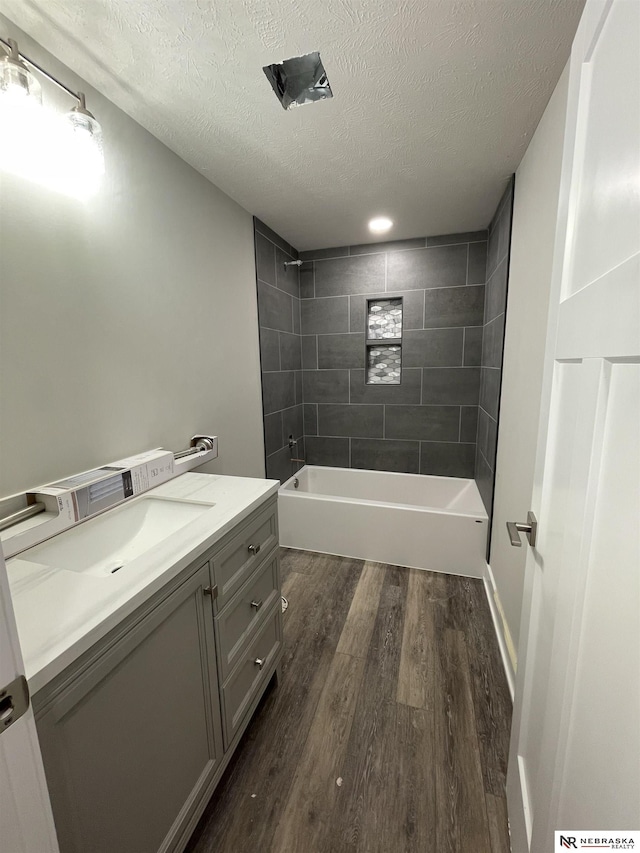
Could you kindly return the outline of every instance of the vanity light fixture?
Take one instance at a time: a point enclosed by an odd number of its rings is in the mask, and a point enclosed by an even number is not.
[[[85,95],[81,92],[75,92],[35,62],[19,52],[16,40],[0,38],[0,44],[8,48],[8,53],[0,56],[0,167],[65,192],[86,197],[95,191],[104,172],[104,159],[101,126],[86,106]],[[43,107],[41,86],[31,68],[51,82],[77,102],[65,117]]]
[[[66,116],[72,128],[78,153],[82,152],[85,164],[89,164],[93,161],[93,169],[101,175],[104,171],[104,158],[103,153],[102,130],[100,125],[93,114],[86,109],[85,94],[81,92],[77,93],[78,102]]]
[[[392,220],[384,216],[374,218],[369,221],[368,226],[370,231],[375,234],[381,234],[385,233],[391,229],[393,225]]]
[[[9,49],[9,53],[0,57],[0,92],[3,98],[18,99],[30,98],[38,104],[42,103],[41,85],[35,76],[29,70],[20,56],[16,41],[8,38],[7,42],[2,42]]]

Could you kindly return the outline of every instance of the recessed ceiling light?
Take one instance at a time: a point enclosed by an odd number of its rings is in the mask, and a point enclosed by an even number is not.
[[[370,231],[377,234],[385,233],[391,229],[394,223],[387,217],[375,217],[369,221],[368,226]]]

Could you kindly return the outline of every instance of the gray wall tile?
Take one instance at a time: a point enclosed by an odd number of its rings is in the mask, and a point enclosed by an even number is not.
[[[479,243],[469,243],[469,250],[467,276],[467,285],[482,284],[486,282],[487,250],[487,242],[481,242]]]
[[[477,326],[483,324],[485,289],[483,285],[475,286],[444,288],[428,290],[424,292],[425,303],[424,320],[424,328],[471,326]]]
[[[397,406],[391,405],[385,407],[385,437],[392,439],[422,440],[429,441],[458,441],[459,434],[460,410],[458,406]]]
[[[277,412],[271,414],[265,415],[264,419],[265,439],[265,448],[267,456],[272,454],[279,450],[283,447],[282,420],[282,412]]]
[[[487,249],[487,256],[486,273],[487,281],[495,271],[499,261],[498,253],[499,243],[499,233],[496,229],[491,229],[489,235]]]
[[[302,361],[304,370],[314,370],[318,368],[317,355],[317,337],[314,335],[304,335],[301,337],[302,347]]]
[[[477,436],[478,414],[478,406],[461,406],[460,441],[465,442],[475,443]]]
[[[497,444],[497,422],[492,418],[482,409],[480,409],[478,423],[477,442],[478,448],[483,455],[490,468],[495,471],[495,464]]]
[[[319,335],[317,339],[318,347],[318,359],[317,368],[322,369],[351,368],[365,368],[365,343],[364,334]]]
[[[419,404],[421,395],[421,369],[402,368],[401,385],[366,385],[365,380],[365,370],[350,370],[350,403],[383,404]]]
[[[258,232],[255,236],[256,262],[257,275],[258,279],[274,286],[276,285],[276,269],[275,265],[276,249],[273,243]]]
[[[271,455],[266,457],[266,473],[268,479],[274,479],[278,480],[282,483],[291,477],[293,472],[290,457],[289,448],[286,447]]]
[[[422,404],[461,405],[477,405],[479,400],[480,382],[480,367],[461,367],[459,368],[423,368],[422,395]]]
[[[325,436],[353,436],[367,438],[383,438],[384,407],[382,405],[318,404],[318,434]]]
[[[465,232],[453,234],[449,234],[427,237],[427,247],[461,243],[469,243],[479,241],[486,241],[488,236],[487,230],[472,232]]]
[[[506,308],[506,300],[508,269],[507,259],[505,257],[488,280],[486,286],[486,290],[484,320],[485,324],[489,322],[500,314],[505,312]]]
[[[301,345],[301,340],[300,335],[280,332],[280,357],[282,370],[302,370]]]
[[[301,333],[301,308],[300,299],[294,297],[292,301],[293,319],[293,332],[298,335],[302,334]]]
[[[414,291],[388,292],[381,294],[350,295],[350,332],[364,332],[366,325],[366,304],[369,299],[382,299],[403,298],[403,329],[423,329],[424,305],[424,291],[419,289]]]
[[[303,253],[304,267],[284,269],[284,259],[297,257],[295,249],[268,229],[258,225],[256,254],[263,275],[278,288],[259,285],[259,298],[263,371],[263,392],[268,472],[287,479],[291,473],[289,450],[285,443],[289,432],[298,440],[297,451],[311,463],[428,473],[446,476],[472,476],[476,438],[482,430],[483,449],[494,459],[496,442],[491,440],[491,420],[478,427],[478,395],[486,407],[497,409],[498,372],[485,367],[495,363],[501,320],[489,327],[482,356],[483,322],[494,319],[506,293],[506,263],[497,272],[485,294],[487,231],[328,249]],[[366,298],[379,298],[384,291],[384,298],[403,297],[403,378],[399,386],[367,386],[364,371]],[[496,266],[508,253],[510,208],[505,196],[491,229]],[[478,464],[483,499],[493,488],[481,466],[487,462],[483,453]],[[385,261],[388,266],[385,291]]]
[[[315,262],[315,298],[373,292],[383,292],[385,288],[385,257],[382,253],[374,255],[365,255],[354,258],[340,258]]]
[[[373,253],[397,251],[415,248],[424,248],[427,240],[423,237],[403,240],[380,242],[350,246],[349,251],[351,256]]]
[[[268,328],[260,327],[260,339],[261,371],[276,371],[280,370],[279,332]]]
[[[463,329],[458,327],[453,329],[437,329],[420,331],[416,330],[405,332],[403,336],[403,356],[402,360],[403,368],[414,367],[453,366],[461,366],[463,353]]]
[[[278,288],[284,290],[294,297],[299,298],[300,294],[299,273],[299,268],[296,266],[291,266],[285,267],[283,262],[292,260],[291,255],[282,251],[279,247],[275,249],[276,270],[276,284]]]
[[[302,335],[324,333],[330,334],[349,331],[349,300],[347,296],[319,299],[301,299],[301,314],[302,326]]]
[[[475,466],[475,443],[421,442],[420,449],[420,473],[426,474],[464,478],[473,478]]]
[[[282,411],[283,445],[288,446],[289,436],[292,435],[295,440],[299,440],[304,435],[303,414],[303,406],[300,404]]]
[[[489,227],[488,250],[487,275],[491,275],[499,263],[508,255],[510,240],[512,206],[513,200],[512,192],[513,188],[513,179],[511,179],[505,190]]]
[[[306,436],[305,441],[307,463],[311,465],[318,465],[347,468],[349,467],[349,443],[350,439],[346,438]]]
[[[484,328],[482,352],[482,365],[488,367],[502,368],[504,337],[504,327],[505,315],[501,314],[485,325]]]
[[[295,375],[293,371],[288,372],[272,373],[263,373],[262,379],[263,383],[263,399],[264,413],[269,414],[295,405]]]
[[[399,441],[352,438],[351,443],[351,467],[360,469],[381,470],[415,473],[419,473],[419,441]]]
[[[261,360],[265,447],[265,460],[267,476],[277,479],[286,479],[291,475],[290,454],[283,436],[283,429],[294,432],[299,441],[303,441],[301,349],[300,328],[300,305],[297,267],[284,269],[284,261],[297,257],[296,250],[255,218],[255,235],[257,291]]]
[[[267,237],[270,241],[283,250],[291,255],[294,259],[297,258],[297,252],[288,242],[281,237],[258,218],[254,216],[254,224],[255,230]]]
[[[510,244],[511,216],[512,212],[512,199],[511,197],[512,187],[511,183],[505,192],[505,197],[502,209],[501,209],[497,225],[498,239],[498,259],[499,261],[508,255]]]
[[[337,402],[345,403],[349,402],[349,370],[326,370],[308,371],[304,370],[303,375],[303,386],[304,402],[330,403]]]
[[[475,480],[479,490],[485,508],[490,519],[492,515],[493,497],[494,473],[489,466],[481,453],[476,451]]]
[[[483,326],[476,327],[466,327],[464,331],[464,339],[463,362],[464,366],[478,366],[481,364],[483,333]]]
[[[299,370],[295,372],[294,386],[295,388],[295,404],[302,404],[304,400],[303,389],[303,371]]]
[[[305,436],[313,436],[318,434],[318,404],[312,403],[311,404],[305,403],[303,407],[304,431]]]
[[[494,473],[497,438],[502,356],[507,295],[513,197],[513,177],[504,192],[490,225],[488,242],[482,356],[480,403],[477,433],[477,447],[475,469],[475,478],[487,512],[491,518],[494,482]],[[490,541],[487,554],[490,559]]]
[[[467,244],[461,244],[391,253],[387,257],[387,286],[389,290],[402,290],[466,285],[467,260]]]
[[[300,298],[314,298],[315,294],[314,285],[314,268],[312,262],[304,262],[300,269]]]
[[[349,297],[349,328],[350,332],[364,332],[365,328],[366,296],[362,295],[353,295]]]
[[[299,256],[301,260],[308,261],[339,257],[347,257],[349,254],[349,246],[343,246],[341,247],[332,247],[324,249],[310,250],[301,252]]]
[[[258,298],[259,320],[260,326],[291,332],[293,331],[292,298],[289,294],[259,280],[258,285]]]
[[[501,370],[494,368],[489,368],[481,367],[481,373],[480,396],[479,403],[482,408],[495,419],[497,420],[498,416]]]

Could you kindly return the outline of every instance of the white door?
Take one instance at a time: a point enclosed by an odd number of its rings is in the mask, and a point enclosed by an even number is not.
[[[553,851],[555,830],[640,829],[640,60],[640,0],[588,0],[572,50],[567,117],[538,452],[532,508],[540,521],[536,548],[529,549],[507,788],[514,853]]]
[[[58,847],[33,714],[30,708],[5,730],[0,719],[0,849],[5,853],[58,853]],[[22,660],[4,558],[0,546],[0,691],[23,672]]]

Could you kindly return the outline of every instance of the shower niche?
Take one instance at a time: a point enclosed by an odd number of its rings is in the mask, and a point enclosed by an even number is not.
[[[391,299],[367,299],[366,345],[366,385],[401,385],[402,361],[402,326],[403,312],[402,297]]]

